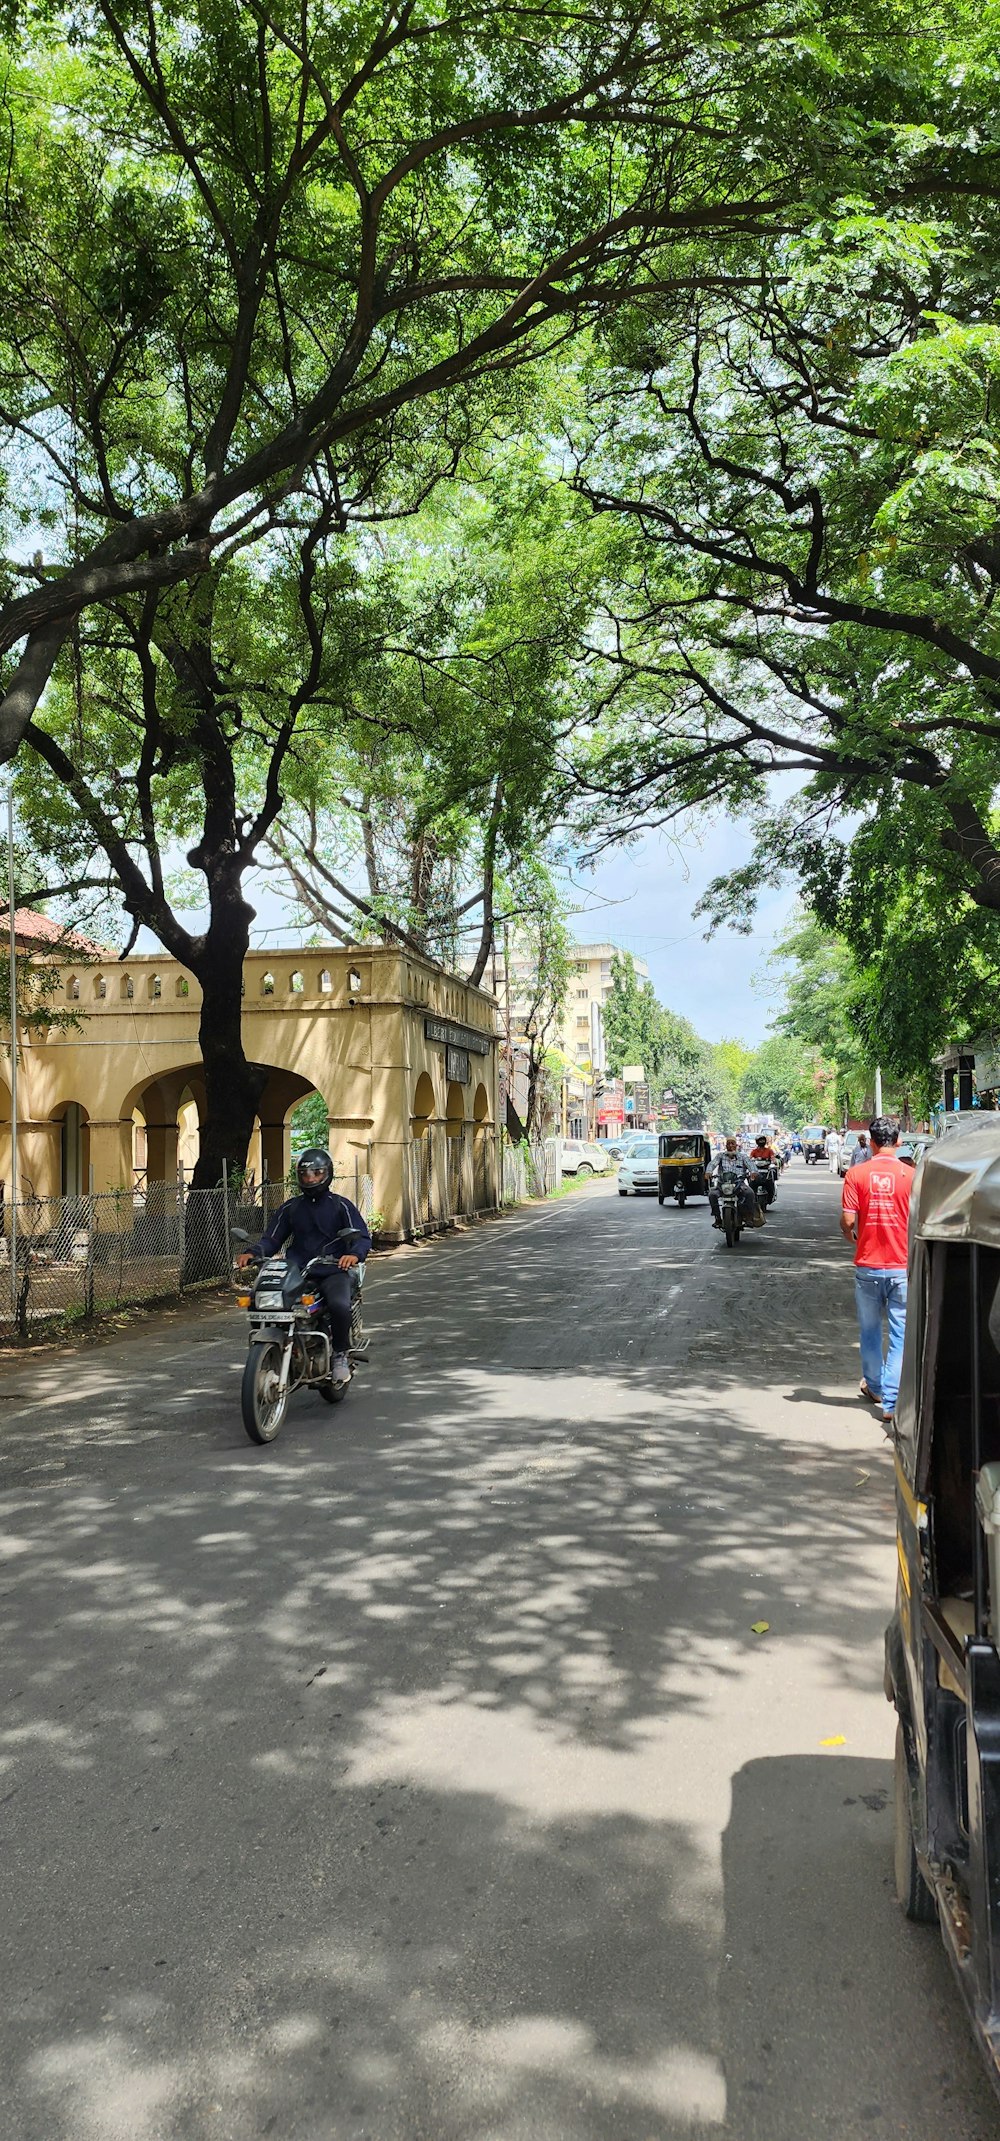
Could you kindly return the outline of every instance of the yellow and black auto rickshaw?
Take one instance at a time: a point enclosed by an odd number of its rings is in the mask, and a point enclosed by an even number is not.
[[[671,1195],[679,1207],[683,1206],[689,1196],[708,1196],[708,1172],[711,1161],[711,1141],[701,1133],[668,1132],[660,1134],[658,1153],[658,1202],[662,1206]]]
[[[1000,1127],[999,1123],[947,1135],[927,1149],[915,1180],[911,1210],[909,1302],[895,1437],[898,1560],[897,1604],[886,1638],[886,1692],[897,1711],[895,1778],[895,1876],[899,1900],[911,1919],[937,1921],[994,2084],[1000,2092]]]

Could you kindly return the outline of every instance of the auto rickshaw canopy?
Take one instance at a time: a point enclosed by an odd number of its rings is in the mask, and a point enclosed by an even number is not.
[[[916,1171],[910,1210],[909,1249],[909,1293],[901,1381],[896,1410],[896,1443],[900,1461],[919,1495],[929,1482],[935,1442],[947,1444],[953,1461],[973,1470],[968,1443],[973,1412],[981,1418],[976,1431],[977,1459],[1000,1454],[993,1446],[1000,1424],[1000,1117],[989,1117],[981,1125],[946,1134],[927,1149]]]
[[[685,1164],[707,1165],[711,1158],[711,1144],[709,1138],[701,1133],[670,1132],[659,1134],[659,1157],[661,1161],[668,1160],[672,1165]]]

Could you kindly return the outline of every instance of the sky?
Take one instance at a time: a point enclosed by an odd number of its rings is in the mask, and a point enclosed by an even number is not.
[[[578,942],[609,940],[645,960],[658,997],[668,1008],[688,1018],[702,1037],[712,1041],[736,1036],[752,1047],[760,1043],[777,1008],[779,991],[768,960],[795,907],[795,890],[764,893],[749,936],[724,927],[706,942],[704,919],[694,917],[696,902],[713,878],[748,861],[753,843],[749,827],[735,823],[721,823],[681,843],[654,832],[635,845],[604,857],[597,868],[574,878],[575,902],[586,910],[574,914],[571,927]]]
[[[697,900],[713,878],[749,860],[753,843],[749,825],[722,821],[682,841],[652,832],[633,845],[605,856],[594,869],[577,873],[564,889],[573,908],[570,929],[578,942],[609,941],[645,960],[658,997],[668,1008],[687,1017],[705,1039],[739,1038],[751,1046],[759,1044],[777,1007],[779,988],[767,961],[796,904],[794,891],[764,893],[749,936],[724,927],[706,942],[704,920],[693,916]],[[258,911],[251,942],[260,947],[297,944],[309,933],[288,924],[289,907],[276,896],[271,880],[247,880],[248,895]],[[145,929],[137,940],[140,952],[156,950],[156,939]],[[194,927],[203,918],[192,913],[184,918]]]

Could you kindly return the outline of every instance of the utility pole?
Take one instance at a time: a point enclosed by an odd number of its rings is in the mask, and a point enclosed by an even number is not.
[[[874,1101],[876,1115],[881,1117],[883,1104],[882,1095],[882,1076],[880,1067],[876,1067],[875,1074]]]

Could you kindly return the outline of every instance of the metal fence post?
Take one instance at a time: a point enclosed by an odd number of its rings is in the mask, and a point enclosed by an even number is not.
[[[178,1290],[183,1290],[186,1259],[186,1201],[183,1162],[178,1168],[178,1251],[179,1255],[178,1274]]]
[[[228,1163],[223,1159],[222,1168],[222,1184],[224,1229],[227,1276],[231,1270],[232,1261],[230,1231]]]

